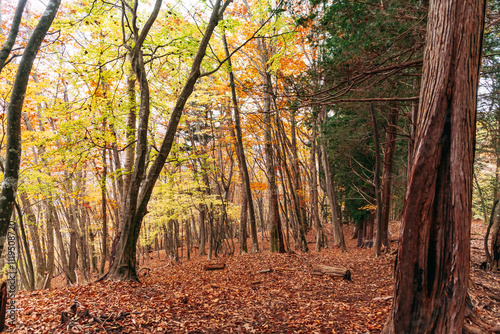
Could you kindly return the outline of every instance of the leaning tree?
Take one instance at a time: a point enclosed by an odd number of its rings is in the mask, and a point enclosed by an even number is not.
[[[15,196],[18,184],[21,154],[21,119],[25,96],[33,64],[39,49],[57,13],[60,4],[60,0],[51,0],[47,5],[45,10],[30,38],[24,50],[23,55],[18,66],[15,80],[12,89],[10,99],[7,110],[6,149],[6,154],[3,169],[3,179],[0,194],[0,254],[2,253],[4,242],[8,229],[14,206]],[[10,52],[12,48],[14,41],[10,39],[6,42],[12,45],[4,45],[3,51]],[[15,19],[13,23],[13,29],[18,30],[19,22]],[[24,3],[21,0],[17,6],[24,7]],[[8,57],[8,54],[2,54],[2,59]],[[12,38],[15,40],[16,32]]]
[[[187,100],[193,92],[195,84],[201,76],[206,75],[201,73],[201,64],[206,53],[210,39],[216,26],[222,17],[223,13],[232,0],[216,0],[213,6],[213,10],[194,58],[189,75],[173,109],[163,141],[156,158],[150,168],[146,172],[146,160],[148,141],[147,136],[150,110],[149,99],[149,88],[142,50],[142,45],[147,36],[150,29],[158,15],[162,0],[156,0],[153,11],[141,31],[137,26],[137,14],[138,0],[133,7],[128,6],[123,0],[123,8],[132,12],[134,47],[130,49],[132,67],[136,75],[140,90],[140,100],[137,132],[135,161],[130,183],[125,191],[125,197],[120,219],[120,230],[112,249],[112,261],[109,271],[103,278],[118,280],[138,280],[136,269],[136,247],[140,232],[142,221],[147,212],[147,205],[150,199],[155,185],[172,147],[179,122]]]
[[[393,307],[383,333],[462,333],[464,318],[470,256],[470,236],[477,97],[486,0],[430,0],[427,33],[419,107],[417,115],[412,163],[408,177],[408,183],[402,220],[403,230],[399,246]]]

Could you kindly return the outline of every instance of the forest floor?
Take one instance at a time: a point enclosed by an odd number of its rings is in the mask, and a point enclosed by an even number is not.
[[[14,326],[9,326],[8,332],[25,333],[378,333],[386,321],[392,300],[394,255],[385,254],[379,258],[374,257],[373,250],[356,248],[356,240],[351,239],[353,229],[345,228],[349,252],[343,254],[339,248],[324,249],[319,253],[315,252],[312,234],[309,253],[271,254],[267,250],[258,254],[238,255],[207,261],[205,257],[199,257],[180,263],[174,263],[166,259],[164,252],[152,253],[141,266],[140,283],[112,282],[93,283],[33,292],[20,291],[16,298],[17,318]],[[483,260],[483,238],[486,230],[482,222],[474,221],[473,226],[470,294],[478,314],[493,327],[500,323],[500,272],[493,273],[480,270],[479,265]],[[311,275],[312,267],[318,264],[348,268],[352,274],[351,282],[338,277]],[[202,268],[209,263],[225,263],[224,270],[206,271]],[[398,235],[399,225],[395,223],[390,225],[394,236]],[[397,247],[397,241],[392,241],[392,248]]]

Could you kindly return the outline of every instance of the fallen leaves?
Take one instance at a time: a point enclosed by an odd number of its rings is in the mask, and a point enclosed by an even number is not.
[[[200,257],[180,264],[165,266],[163,261],[157,259],[146,262],[149,274],[141,278],[141,283],[103,282],[30,293],[23,291],[17,296],[16,305],[19,309],[16,325],[8,330],[18,333],[243,333],[378,333],[384,325],[392,303],[392,293],[394,256],[386,254],[379,258],[373,257],[373,250],[354,248],[354,242],[350,241],[349,253],[343,253],[338,248],[326,249],[320,253],[272,254],[266,253],[248,254],[221,259],[225,266],[223,270],[204,270],[204,266],[211,263]],[[339,277],[312,275],[312,268],[325,263],[337,267],[349,269],[352,273],[352,281],[346,281]],[[498,302],[486,296],[474,298],[481,307],[481,311],[498,310]],[[74,323],[71,327],[61,325],[61,314],[76,303],[77,310],[68,314]],[[476,288],[485,290],[493,283],[490,279],[482,287],[478,283]],[[88,310],[88,315],[76,315],[83,310]]]

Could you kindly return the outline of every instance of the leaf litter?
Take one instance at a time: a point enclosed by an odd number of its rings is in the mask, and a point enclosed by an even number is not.
[[[140,266],[150,270],[140,270],[140,283],[107,281],[31,292],[20,291],[16,297],[17,318],[14,326],[9,326],[6,332],[26,333],[274,333],[379,333],[387,318],[392,302],[394,255],[387,253],[375,259],[372,249],[355,248],[355,240],[347,240],[349,252],[343,254],[339,248],[327,248],[318,253],[312,251],[308,253],[294,252],[285,254],[271,253],[246,254],[229,257],[217,258],[209,262],[203,256],[179,263],[173,263],[167,259],[164,252],[150,254],[150,258]],[[471,276],[473,284],[469,291],[474,304],[493,329],[499,320],[500,298],[493,297],[500,288],[500,276],[496,273],[480,271],[474,263],[482,258],[474,252],[475,241],[473,237]],[[312,267],[319,264],[349,269],[352,274],[352,281],[326,275],[312,275]],[[224,262],[224,270],[204,271],[204,265]],[[398,246],[395,239],[390,246],[394,249]],[[480,230],[483,223],[472,225]],[[346,228],[346,237],[353,232]]]

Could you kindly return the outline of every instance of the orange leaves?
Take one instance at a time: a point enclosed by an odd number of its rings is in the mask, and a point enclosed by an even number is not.
[[[254,183],[250,183],[251,189],[254,190],[258,190],[262,191],[267,190],[268,186],[268,184],[267,183],[259,182],[252,182]]]
[[[143,265],[151,269],[146,276],[141,276],[142,283],[104,282],[38,292],[33,294],[22,291],[17,299],[18,319],[15,328],[10,328],[16,333],[64,331],[60,326],[61,312],[65,312],[76,299],[79,309],[88,309],[89,315],[74,322],[82,330],[77,332],[99,333],[105,331],[127,333],[179,333],[199,331],[211,333],[291,333],[295,332],[314,333],[376,333],[380,331],[390,309],[391,299],[373,301],[375,297],[386,296],[392,291],[392,262],[394,257],[389,255],[374,261],[370,250],[354,248],[354,240],[350,240],[350,253],[343,253],[337,248],[327,249],[321,253],[273,254],[266,253],[241,255],[219,260],[226,263],[226,269],[217,271],[204,271],[203,266],[209,263],[202,257],[179,264],[165,266],[165,254],[162,250],[158,259],[156,254]],[[320,263],[329,263],[333,265],[347,267],[355,273],[353,282],[347,282],[337,278],[310,275],[312,267]],[[313,231],[308,239],[313,241]]]

